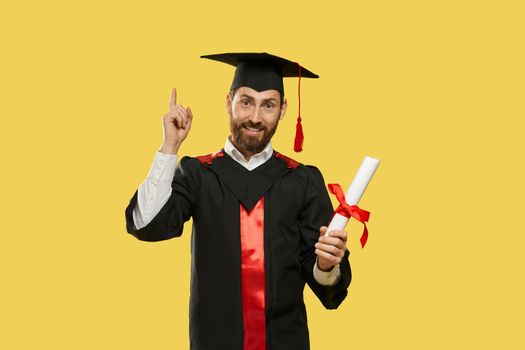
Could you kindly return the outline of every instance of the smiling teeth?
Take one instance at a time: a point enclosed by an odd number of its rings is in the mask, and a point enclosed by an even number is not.
[[[248,130],[253,131],[260,131],[261,129],[252,128],[250,127],[246,127]]]

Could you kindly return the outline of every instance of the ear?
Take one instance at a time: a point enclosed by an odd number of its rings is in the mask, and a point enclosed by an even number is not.
[[[232,103],[231,94],[229,91],[226,96],[226,110],[229,115],[231,115]]]
[[[287,109],[287,99],[288,98],[284,97],[282,106],[281,108],[279,120],[281,120],[283,119]]]

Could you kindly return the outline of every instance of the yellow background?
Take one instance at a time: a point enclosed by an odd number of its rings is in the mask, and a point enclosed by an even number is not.
[[[306,140],[303,154],[292,152],[293,130],[297,113],[296,79],[284,80],[290,107],[273,141],[276,149],[304,163],[316,164],[323,172],[326,182],[339,182],[346,189],[365,154],[383,161],[360,204],[371,212],[369,243],[363,251],[357,243],[362,226],[353,220],[348,226],[354,277],[347,300],[335,311],[325,310],[307,287],[306,294],[312,349],[524,349],[524,280],[523,167],[524,69],[524,9],[520,1],[479,1],[225,2],[26,1],[0,5],[0,96],[2,171],[1,229],[0,349],[188,349],[188,323],[190,222],[181,238],[155,243],[140,242],[125,232],[124,208],[146,175],[162,139],[161,115],[168,110],[170,88],[178,88],[178,103],[192,107],[195,122],[180,154],[199,155],[222,148],[229,128],[224,99],[233,75],[233,67],[198,58],[203,54],[237,51],[264,51],[299,61],[322,78],[302,80],[302,111]]]

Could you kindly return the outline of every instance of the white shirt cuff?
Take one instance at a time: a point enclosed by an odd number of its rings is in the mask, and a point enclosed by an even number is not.
[[[174,154],[165,154],[159,151],[157,151],[154,158],[153,163],[148,173],[147,177],[151,180],[155,182],[160,181],[172,181],[173,179],[176,166],[177,165],[178,155]]]
[[[146,226],[160,210],[170,197],[172,188],[171,188],[175,170],[177,164],[178,156],[171,154],[165,154],[157,151],[147,177],[138,188],[137,203],[133,211],[133,220],[136,229],[140,229]]]
[[[327,286],[335,285],[338,281],[340,277],[340,265],[338,264],[331,269],[333,270],[327,271],[323,271],[318,268],[317,261],[317,257],[314,265],[313,272],[314,277],[317,281],[319,283],[323,285],[329,285]]]

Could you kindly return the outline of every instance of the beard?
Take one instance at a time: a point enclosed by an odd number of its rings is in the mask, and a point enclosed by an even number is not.
[[[232,141],[239,150],[240,151],[244,150],[255,154],[261,152],[267,145],[270,141],[274,134],[277,128],[278,122],[273,126],[269,129],[260,123],[258,124],[254,124],[249,121],[241,123],[231,123],[231,127]],[[248,135],[246,133],[246,127],[258,129],[262,131],[261,135],[256,136]]]

